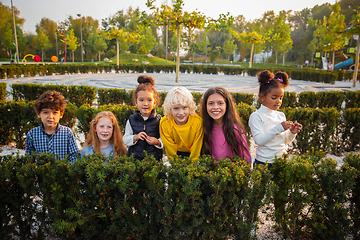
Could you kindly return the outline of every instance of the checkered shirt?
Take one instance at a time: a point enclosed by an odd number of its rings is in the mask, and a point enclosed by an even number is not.
[[[77,160],[77,155],[79,154],[79,150],[77,145],[73,134],[70,128],[58,124],[57,130],[52,134],[47,134],[44,129],[42,125],[38,127],[32,129],[28,132],[26,140],[26,145],[25,154],[31,154],[32,152],[43,153],[51,153],[57,156],[58,159],[64,159],[68,153],[68,159],[71,163]]]

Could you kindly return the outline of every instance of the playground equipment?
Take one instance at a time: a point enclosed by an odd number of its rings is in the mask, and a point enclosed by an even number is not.
[[[30,55],[35,62],[40,62],[41,61],[41,57],[37,55],[28,54],[24,56],[24,57],[21,61],[21,62],[26,63],[27,63],[26,57],[27,59],[28,55],[29,57]]]
[[[57,56],[52,56],[51,58],[52,62],[57,62],[58,60]]]
[[[348,59],[335,65],[334,68],[334,70],[339,70],[337,69],[345,68],[352,65],[353,63],[354,65],[354,62],[352,58],[348,58]]]
[[[348,69],[353,69],[354,67],[354,62],[356,62],[352,59],[356,59],[356,45],[357,41],[352,37],[352,38],[346,40],[344,44],[345,46],[346,47],[335,52],[335,64],[336,62],[338,63],[334,65],[334,70],[343,69],[347,70]],[[328,63],[329,60],[332,61],[332,52],[316,52],[314,56],[314,59],[317,64],[318,67],[321,66],[323,61],[322,58],[326,58]]]

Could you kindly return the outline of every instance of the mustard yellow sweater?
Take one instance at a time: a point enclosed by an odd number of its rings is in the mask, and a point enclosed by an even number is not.
[[[160,121],[160,132],[166,154],[169,159],[172,159],[174,155],[177,155],[177,151],[186,152],[190,152],[190,157],[194,160],[198,160],[201,151],[203,140],[203,125],[201,117],[195,113],[194,115],[189,115],[189,118],[186,124],[180,126],[176,124],[173,118],[169,119],[167,116],[163,117]]]

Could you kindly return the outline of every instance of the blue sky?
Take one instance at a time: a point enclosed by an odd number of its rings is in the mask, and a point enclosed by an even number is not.
[[[120,10],[126,10],[131,6],[134,8],[138,7],[142,10],[148,10],[145,4],[147,0],[59,0],[13,0],[13,4],[20,10],[20,17],[25,18],[24,31],[29,32],[35,32],[35,25],[40,22],[42,17],[46,17],[56,22],[64,21],[69,16],[75,17],[78,13],[84,16],[91,16],[95,19],[100,20],[106,18],[114,14]],[[222,0],[218,1],[210,0],[184,0],[184,9],[187,11],[192,11],[197,9],[208,17],[218,18],[219,14],[230,12],[232,16],[243,15],[247,21],[256,19],[261,17],[264,12],[269,10],[273,10],[277,13],[281,10],[290,10],[299,11],[305,8],[311,8],[316,5],[320,5],[326,2],[334,4],[336,0],[299,0],[295,1],[285,0],[258,0],[248,1],[240,0],[236,1],[232,0]],[[157,7],[166,2],[166,0],[158,0],[154,3]],[[4,5],[11,6],[11,0],[0,0]],[[169,4],[172,0],[167,0]]]

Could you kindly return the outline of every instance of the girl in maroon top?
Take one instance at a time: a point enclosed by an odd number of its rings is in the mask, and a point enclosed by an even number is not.
[[[228,158],[233,158],[235,154],[239,156],[244,160],[251,163],[251,157],[245,135],[245,131],[233,101],[231,94],[223,87],[212,87],[207,90],[203,96],[200,113],[203,120],[204,136],[203,141],[202,154],[213,155],[214,160]]]

